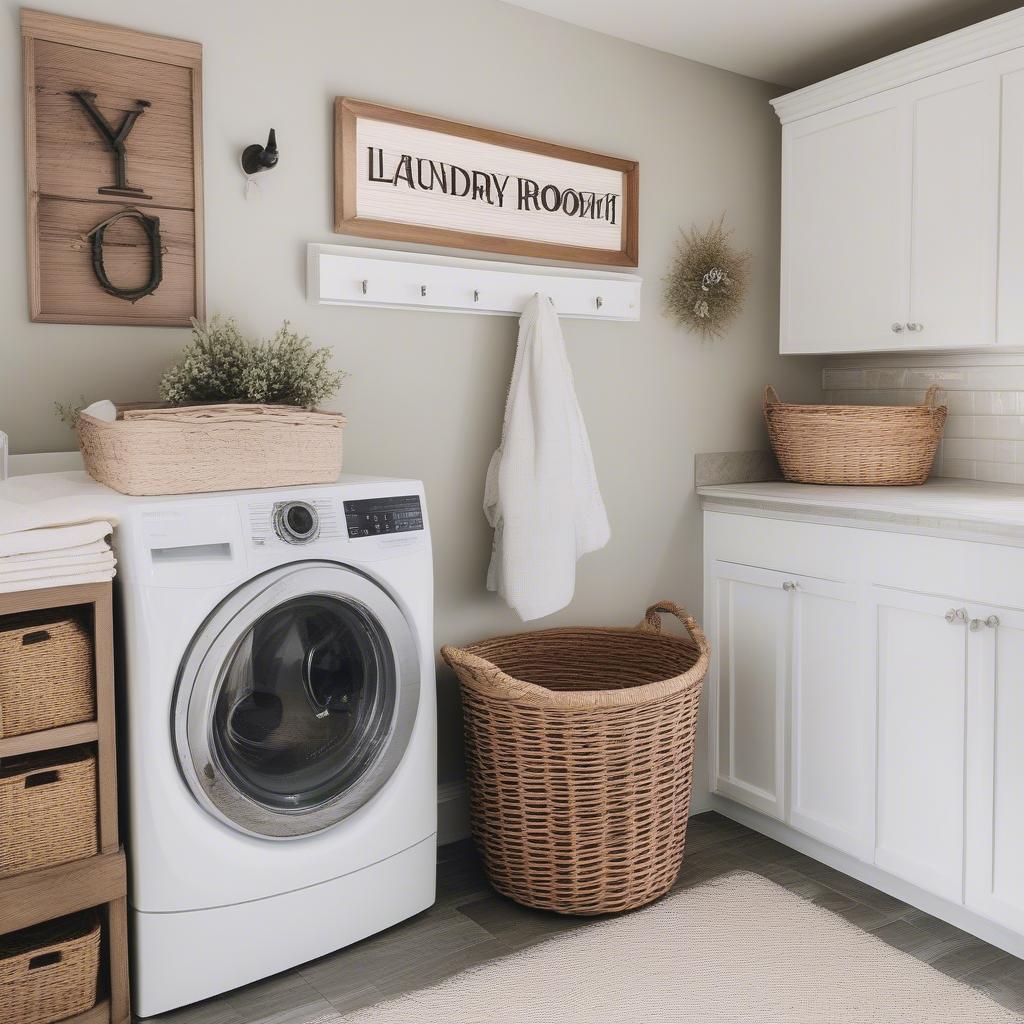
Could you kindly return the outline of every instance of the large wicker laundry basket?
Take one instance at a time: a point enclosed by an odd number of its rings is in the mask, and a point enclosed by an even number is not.
[[[525,905],[570,914],[588,915],[629,910],[653,901],[669,889],[681,867],[689,807],[698,705],[709,656],[709,643],[693,618],[679,606],[667,602],[651,607],[637,628],[560,628],[496,638],[464,648],[445,646],[441,652],[462,683],[472,829],[490,879],[496,890]],[[660,614],[676,614],[688,631],[687,639],[662,633]]]
[[[926,482],[932,467],[947,416],[947,407],[938,405],[939,387],[928,388],[923,406],[901,406],[805,405],[782,403],[773,387],[768,386],[765,393],[764,412],[770,440],[785,479],[792,482],[837,485],[920,485]]]

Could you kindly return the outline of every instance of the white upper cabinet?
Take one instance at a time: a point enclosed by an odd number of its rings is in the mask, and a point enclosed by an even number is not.
[[[1024,57],[1020,57],[1019,67],[1008,66],[1001,78],[1002,116],[999,272],[998,289],[998,336],[1000,345],[1024,347]]]
[[[782,251],[782,352],[802,352],[877,350],[892,345],[891,324],[903,319],[908,304],[907,243],[909,163],[904,131],[905,109],[889,94],[864,100],[796,123],[784,136]]]
[[[773,101],[783,123],[780,352],[818,353],[1024,347],[1024,71],[1024,12],[1014,12]]]
[[[967,68],[932,77],[906,90],[912,138],[911,221],[909,264],[909,306],[906,312],[906,342],[924,348],[958,348],[996,344],[996,319],[999,183],[999,79],[990,62],[982,61]]]

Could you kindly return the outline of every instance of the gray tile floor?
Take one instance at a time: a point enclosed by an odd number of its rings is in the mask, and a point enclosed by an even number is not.
[[[495,894],[488,886],[471,843],[466,842],[440,849],[438,901],[429,911],[382,934],[301,967],[209,1001],[154,1019],[159,1024],[336,1024],[349,1011],[437,981],[464,968],[528,946],[557,933],[586,926],[589,921],[527,910]],[[691,819],[683,868],[676,886],[685,888],[730,870],[742,869],[759,873],[808,900],[831,911],[949,975],[966,981],[1009,1008],[1024,1013],[1024,963],[972,936],[719,815],[710,812]]]

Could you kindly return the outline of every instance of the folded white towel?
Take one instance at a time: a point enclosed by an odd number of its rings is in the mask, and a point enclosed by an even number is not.
[[[91,543],[51,552],[31,552],[14,555],[0,556],[0,572],[31,566],[38,566],[72,564],[110,551],[110,546],[104,539]]]
[[[75,548],[101,540],[112,533],[112,525],[106,521],[94,521],[71,526],[59,526],[47,528],[31,529],[0,535],[0,557],[15,555],[46,552],[57,552],[70,548]]]
[[[112,570],[103,572],[41,578],[34,580],[14,582],[0,581],[0,593],[6,593],[19,592],[38,589],[51,588],[109,582],[115,574]]]
[[[106,570],[112,578],[116,560],[110,551],[105,555],[97,555],[87,559],[63,563],[62,565],[41,567],[19,566],[7,571],[0,566],[0,582],[7,583],[80,574],[94,574]]]
[[[66,471],[14,476],[0,483],[0,535],[38,529],[96,522],[116,523],[120,510],[130,499],[93,480],[82,471]]]
[[[590,445],[575,391],[560,325],[551,299],[537,294],[529,302],[521,318],[517,351],[505,413],[501,444],[492,457],[485,486],[484,511],[495,531],[487,587],[498,591],[523,620],[535,619],[558,611],[572,600],[575,586],[575,564],[582,554],[604,547],[611,533],[597,482]]]

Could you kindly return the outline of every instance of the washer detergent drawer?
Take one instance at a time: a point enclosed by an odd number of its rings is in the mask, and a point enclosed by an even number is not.
[[[198,588],[227,584],[243,575],[246,562],[237,507],[233,501],[220,504],[203,504],[201,508],[156,510],[143,513],[141,520],[143,575],[148,585],[175,588]]]

